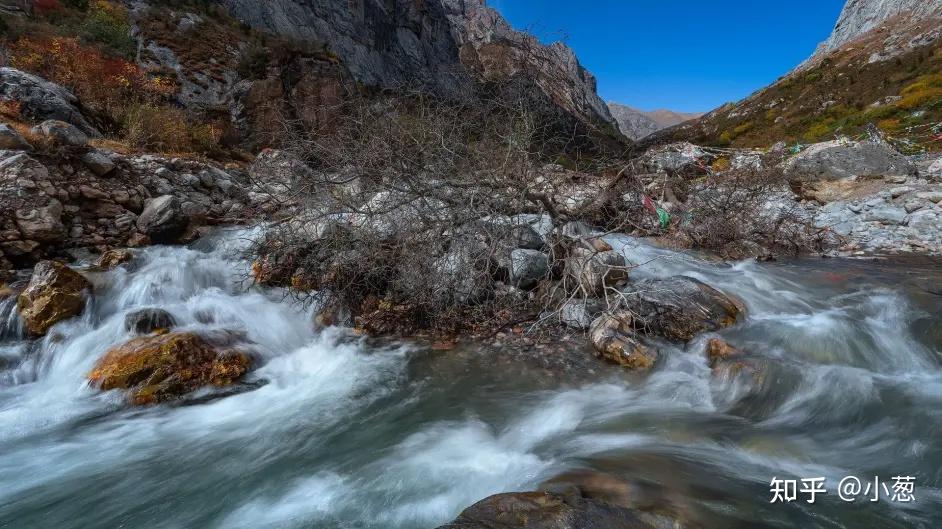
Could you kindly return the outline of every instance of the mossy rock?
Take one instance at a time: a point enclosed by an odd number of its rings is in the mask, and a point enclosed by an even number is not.
[[[92,385],[103,390],[128,389],[131,402],[136,405],[147,405],[174,400],[205,386],[225,387],[233,384],[252,368],[253,360],[249,354],[233,349],[221,349],[199,335],[191,332],[157,333],[137,338],[109,350],[98,362],[88,378]]]

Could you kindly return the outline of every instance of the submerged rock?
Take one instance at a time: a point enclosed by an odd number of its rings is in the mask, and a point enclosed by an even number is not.
[[[125,329],[140,334],[148,334],[158,330],[169,330],[176,326],[176,320],[170,313],[162,309],[156,308],[149,308],[135,311],[126,315],[125,320]]]
[[[36,265],[29,284],[18,298],[18,306],[21,317],[28,332],[35,337],[43,336],[54,324],[80,314],[85,304],[85,290],[90,288],[91,284],[80,274],[60,263],[51,261],[42,261]]]
[[[634,282],[624,289],[623,307],[635,316],[633,322],[634,328],[672,340],[688,341],[703,332],[719,330],[734,324],[739,314],[744,310],[740,303],[710,286],[695,279],[683,275],[664,279],[652,279]]]
[[[651,529],[651,525],[640,518],[638,514],[630,509],[591,499],[563,496],[548,492],[501,493],[487,498],[464,510],[454,521],[439,528],[444,529]]]
[[[251,357],[247,353],[234,349],[221,349],[196,333],[169,333],[149,335],[137,338],[111,349],[104,354],[88,377],[91,384],[103,390],[128,389],[131,402],[136,405],[153,404],[173,400],[206,386],[226,387],[232,384],[249,371],[253,363]]]

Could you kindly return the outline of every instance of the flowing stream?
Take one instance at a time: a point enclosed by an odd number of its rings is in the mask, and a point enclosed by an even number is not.
[[[410,344],[377,345],[338,330],[314,331],[311,313],[282,298],[284,293],[245,286],[246,263],[237,258],[245,232],[227,231],[189,248],[157,247],[142,250],[133,266],[89,274],[97,292],[83,316],[58,325],[45,339],[31,344],[21,339],[11,301],[0,303],[0,528],[432,528],[454,518],[464,507],[497,492],[531,490],[546,479],[570,469],[595,469],[636,482],[639,503],[666,504],[692,527],[942,528],[942,269],[939,262],[806,260],[796,262],[720,264],[613,236],[609,240],[641,266],[635,276],[691,275],[744,300],[748,316],[718,335],[754,356],[759,376],[716,377],[703,354],[708,334],[683,347],[664,346],[658,368],[642,377],[594,361],[587,372],[553,373],[518,356],[495,362],[495,351],[469,345],[441,353]],[[144,306],[168,309],[185,330],[244,330],[266,361],[241,387],[227,395],[202,394],[181,404],[131,408],[120,393],[89,389],[84,378],[103,351],[130,338],[123,326],[124,314]],[[837,483],[848,475],[868,480],[913,476],[915,502],[859,499],[851,504],[837,497]],[[815,502],[771,503],[771,479],[825,477],[827,493]]]

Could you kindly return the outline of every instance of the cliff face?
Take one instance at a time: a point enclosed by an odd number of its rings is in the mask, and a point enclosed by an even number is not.
[[[513,30],[500,14],[479,0],[275,0],[264,2],[252,0],[219,0],[237,18],[254,27],[289,39],[325,43],[357,80],[368,85],[386,88],[419,87],[448,95],[465,93],[476,79],[488,81],[501,81],[520,74],[530,77],[552,101],[581,120],[596,124],[614,123],[603,101],[597,96],[595,78],[581,66],[573,51],[560,43],[545,46],[528,34]]]
[[[531,35],[513,29],[497,11],[486,6],[482,0],[441,0],[447,14],[462,64],[473,73],[489,81],[500,81],[519,75],[532,79],[553,102],[586,122],[597,124],[615,124],[607,106],[597,94],[595,77],[581,65],[573,50],[560,42],[544,45]]]
[[[356,79],[364,84],[386,88],[421,85],[420,88],[455,94],[467,87],[459,65],[457,49],[444,9],[439,0],[272,0],[261,2],[254,0],[219,0],[234,17],[257,29],[300,42],[325,43]]]
[[[845,5],[833,32],[829,38],[819,46],[816,55],[822,55],[839,48],[848,43],[864,35],[868,32],[897,17],[904,18],[910,23],[915,23],[936,17],[942,16],[942,3],[938,0],[849,0]]]

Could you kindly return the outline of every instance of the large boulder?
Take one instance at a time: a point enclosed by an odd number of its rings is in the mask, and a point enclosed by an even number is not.
[[[137,338],[108,350],[98,362],[88,377],[91,384],[103,390],[128,390],[131,402],[136,405],[146,405],[174,400],[203,387],[209,386],[222,387],[231,385],[248,372],[253,363],[251,355],[231,347],[222,347],[195,333],[179,332],[177,333],[153,334]]]
[[[828,142],[814,144],[785,162],[784,169],[789,177],[796,180],[833,180],[854,177],[879,177],[889,175],[915,175],[917,171],[916,167],[910,159],[897,151],[890,145],[881,141],[854,142],[843,140],[836,140]]]
[[[51,139],[57,144],[74,147],[86,147],[90,138],[83,131],[67,122],[56,120],[46,120],[33,128],[33,133],[45,136]]]
[[[43,207],[19,209],[15,211],[15,222],[24,239],[42,242],[55,242],[63,240],[66,236],[66,229],[61,219],[63,208],[58,201],[52,200],[47,206]]]
[[[90,283],[80,274],[60,263],[51,261],[42,261],[36,265],[29,284],[18,298],[18,307],[22,321],[30,335],[37,337],[45,335],[49,328],[59,322],[73,317],[81,313],[85,304],[85,291],[91,287]]]
[[[566,274],[573,287],[581,291],[585,296],[589,297],[603,293],[606,287],[610,287],[628,278],[628,270],[626,261],[623,255],[613,250],[608,245],[589,247],[583,247],[579,246],[572,248],[566,262]],[[588,239],[589,243],[604,244],[604,241],[597,239]]]
[[[177,242],[184,233],[188,225],[188,219],[184,212],[180,201],[172,195],[163,195],[147,202],[143,211],[136,221],[137,228],[139,232],[149,237],[154,243],[165,244]]]
[[[550,271],[548,255],[537,250],[517,248],[510,252],[509,267],[509,279],[511,284],[522,289],[529,289],[534,287],[541,280],[547,277]]]
[[[632,314],[624,311],[619,312],[602,314],[594,320],[589,329],[589,339],[597,354],[604,359],[632,370],[646,371],[652,368],[656,363],[658,356],[657,351],[648,347],[641,342],[634,333]]]
[[[314,171],[300,159],[286,151],[274,149],[265,149],[258,155],[249,168],[249,175],[252,181],[253,191],[268,197],[288,198],[293,193],[297,192],[299,183],[307,181],[308,185],[314,182]]]
[[[464,510],[454,521],[438,529],[652,529],[651,525],[630,509],[591,499],[540,491],[540,492],[507,493],[494,495],[483,500]]]
[[[621,297],[622,307],[633,315],[632,326],[637,329],[672,340],[688,341],[702,332],[715,331],[732,325],[744,309],[741,303],[700,281],[686,276],[677,276],[664,279],[651,279],[634,282],[626,286]]]
[[[52,120],[58,120],[72,124],[91,137],[101,137],[101,133],[80,113],[78,100],[71,92],[60,86],[33,75],[9,67],[0,67],[0,101],[7,100],[16,101],[21,104],[21,111],[26,117],[35,121]]]
[[[98,176],[104,176],[112,172],[116,167],[114,162],[105,154],[97,151],[90,151],[81,157],[82,162],[95,174]]]
[[[32,150],[32,145],[18,132],[6,124],[0,123],[0,150]]]

